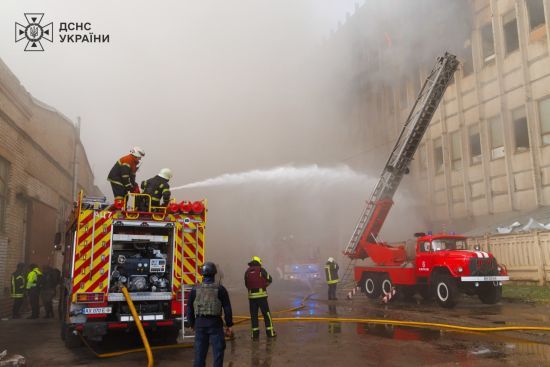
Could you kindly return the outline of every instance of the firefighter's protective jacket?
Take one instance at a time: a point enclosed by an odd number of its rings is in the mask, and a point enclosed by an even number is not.
[[[253,261],[248,263],[249,267],[246,271],[244,276],[245,284],[248,290],[248,298],[251,299],[267,297],[267,288],[272,282],[272,277],[257,261]]]
[[[151,206],[160,206],[161,197],[163,200],[163,205],[167,205],[170,199],[171,194],[169,185],[168,180],[158,175],[154,176],[154,177],[142,182],[141,185],[144,194],[147,194],[151,196]]]
[[[23,273],[19,272],[15,271],[17,272],[12,273],[11,280],[11,297],[14,298],[23,298],[25,289],[25,278]]]
[[[31,289],[39,286],[40,280],[41,276],[42,278],[42,273],[38,267],[36,267],[30,271],[27,276],[27,277],[26,289]]]
[[[137,185],[135,180],[138,167],[139,159],[135,157],[131,154],[128,154],[118,160],[112,168],[108,175],[108,179],[111,183],[123,186],[126,190],[130,190]]]
[[[339,268],[338,264],[335,262],[327,262],[325,265],[325,272],[326,280],[327,284],[334,284],[339,282],[338,272]]]

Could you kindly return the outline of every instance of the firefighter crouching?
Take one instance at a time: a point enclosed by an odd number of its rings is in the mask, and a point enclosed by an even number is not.
[[[25,266],[23,263],[19,263],[15,271],[11,276],[11,298],[13,298],[13,302],[12,317],[14,319],[20,318],[20,310],[23,304],[24,298],[25,288]]]
[[[219,284],[215,283],[215,275],[217,271],[215,264],[211,262],[205,262],[201,269],[203,277],[203,282],[195,286],[191,291],[189,297],[187,311],[187,319],[190,325],[195,331],[195,338],[194,351],[195,349],[194,367],[204,367],[210,342],[213,348],[213,367],[222,367],[223,363],[225,346],[225,334],[232,335],[231,328],[233,324],[231,306],[229,296],[226,288]],[[226,331],[224,335],[224,331],[222,317],[222,308],[225,317]]]
[[[28,319],[36,319],[39,317],[40,309],[39,297],[40,295],[40,288],[42,273],[36,264],[30,264],[29,268],[30,270],[27,276],[26,288],[27,290],[32,312]]]
[[[272,282],[272,278],[265,269],[261,266],[262,262],[260,258],[256,256],[253,256],[251,262],[248,263],[249,268],[246,270],[244,278],[246,287],[248,290],[249,305],[250,309],[252,334],[251,332],[252,339],[259,339],[258,309],[260,309],[264,318],[267,337],[276,337],[267,299],[267,288]]]
[[[332,257],[329,257],[325,265],[325,272],[326,280],[328,287],[328,300],[337,300],[336,294],[337,284],[339,281],[338,273],[339,267],[338,265]]]
[[[162,206],[167,206],[170,200],[171,194],[170,190],[169,181],[173,177],[172,171],[168,168],[163,168],[157,175],[141,183],[142,193],[150,195],[151,199],[151,207],[161,207],[161,198],[162,200]],[[145,198],[140,198],[140,202],[139,206],[141,211],[146,211],[147,207],[147,203]]]
[[[141,159],[145,154],[144,150],[139,147],[134,147],[129,154],[120,158],[114,165],[110,171],[108,176],[108,180],[111,184],[115,201],[122,201],[126,195],[131,192],[139,192],[139,188],[136,182],[136,175]]]

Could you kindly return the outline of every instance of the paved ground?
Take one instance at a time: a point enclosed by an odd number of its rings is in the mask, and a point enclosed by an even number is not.
[[[321,365],[348,366],[550,366],[550,333],[522,332],[491,334],[463,333],[337,322],[326,323],[294,322],[277,322],[276,327],[279,336],[274,340],[261,339],[258,343],[249,339],[248,324],[235,327],[236,338],[227,344],[225,365],[234,367],[247,366],[317,366]],[[483,305],[473,298],[466,298],[454,310],[445,310],[432,303],[423,303],[418,300],[409,302],[399,301],[388,306],[381,306],[361,295],[352,301],[341,300],[328,302],[316,294],[301,312],[281,315],[388,318],[392,319],[443,322],[474,326],[525,325],[550,325],[550,307],[529,304],[504,302],[495,306]],[[110,359],[97,359],[86,347],[67,351],[59,338],[58,320],[7,320],[0,322],[0,351],[4,349],[25,356],[30,366],[146,366],[145,353],[138,353]],[[193,355],[192,348],[155,351],[156,366],[191,366]],[[305,291],[296,291],[271,290],[270,301],[273,311],[288,308],[299,303]],[[139,340],[125,336],[116,336],[95,347],[100,353],[139,346]],[[246,315],[247,303],[244,295],[232,291],[235,314]]]

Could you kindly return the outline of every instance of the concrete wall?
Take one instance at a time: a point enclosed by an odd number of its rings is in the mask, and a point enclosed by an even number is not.
[[[72,204],[72,188],[73,170],[72,165],[76,135],[73,123],[56,110],[35,99],[26,91],[4,63],[0,59],[0,159],[8,162],[8,182],[3,220],[0,224],[0,314],[5,315],[11,302],[9,298],[9,282],[11,273],[19,262],[53,263],[53,235],[62,228]],[[90,193],[98,194],[93,182],[94,178],[83,147],[78,141],[79,157],[78,187]],[[40,217],[48,214],[50,225],[44,226]]]

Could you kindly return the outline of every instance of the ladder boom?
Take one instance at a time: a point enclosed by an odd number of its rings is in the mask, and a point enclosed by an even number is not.
[[[446,52],[445,55],[438,58],[434,67],[424,83],[382,172],[379,180],[366,206],[344,251],[346,255],[352,258],[368,258],[364,245],[369,242],[375,242],[393,202],[392,199],[404,175],[409,172],[408,166],[416,151],[443,96],[447,87],[453,76],[458,66],[456,56]]]

